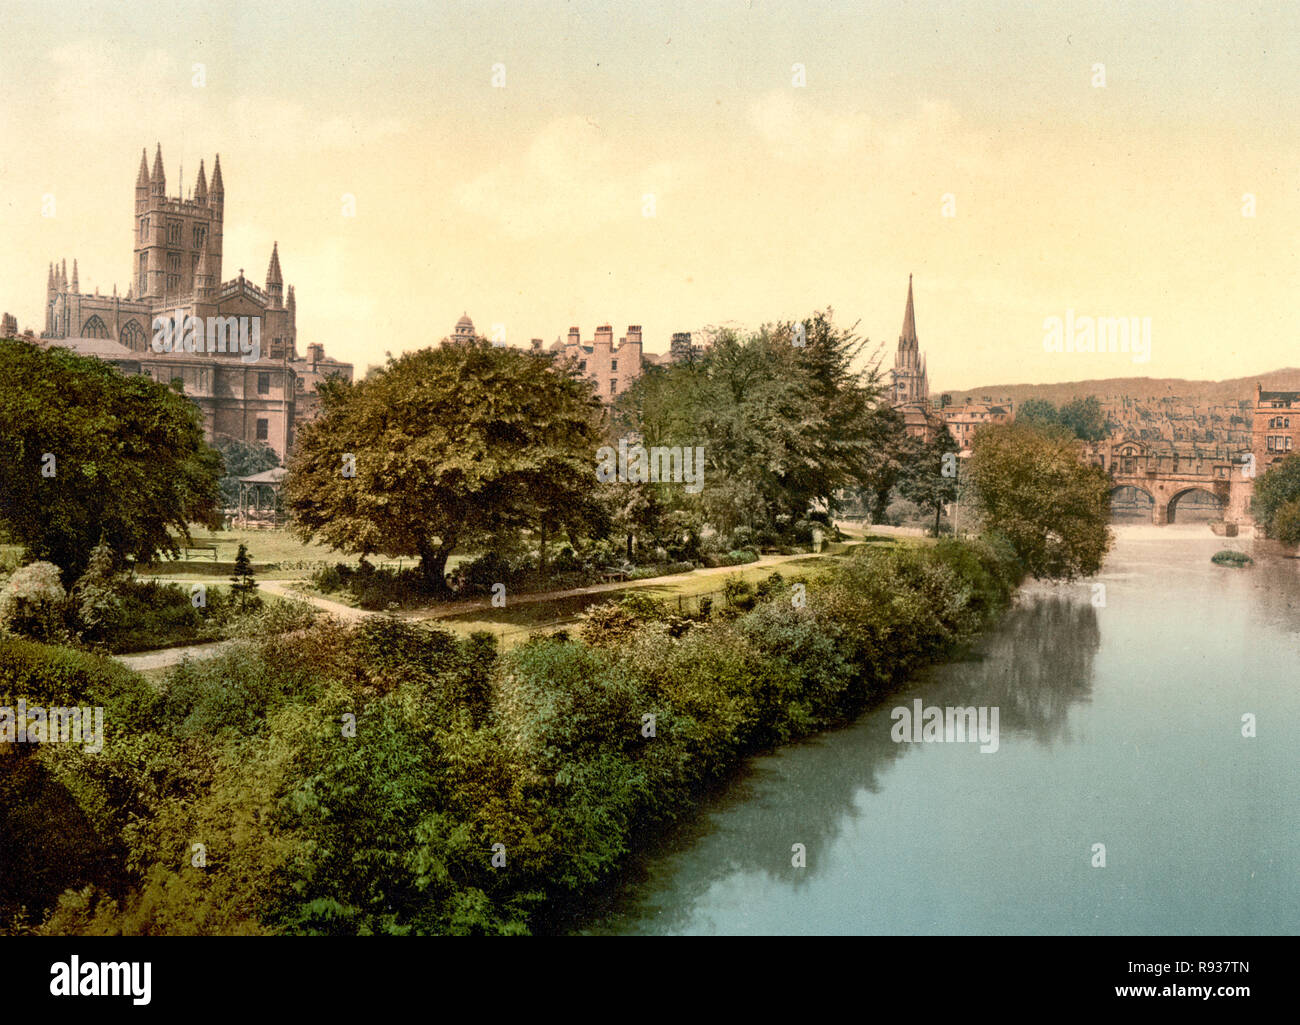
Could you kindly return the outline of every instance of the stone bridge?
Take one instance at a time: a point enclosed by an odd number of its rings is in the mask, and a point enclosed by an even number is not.
[[[1196,491],[1207,492],[1218,501],[1222,518],[1227,522],[1245,525],[1253,523],[1249,510],[1254,484],[1254,468],[1248,459],[1223,453],[1191,456],[1152,450],[1142,442],[1124,441],[1109,447],[1109,451],[1094,449],[1085,456],[1086,460],[1105,469],[1112,480],[1112,496],[1122,488],[1130,487],[1148,495],[1153,501],[1152,524],[1159,525],[1176,522],[1177,504],[1181,498]]]

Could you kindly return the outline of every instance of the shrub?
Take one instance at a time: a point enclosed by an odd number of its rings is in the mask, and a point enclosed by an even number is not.
[[[1241,568],[1254,562],[1249,556],[1242,552],[1231,550],[1221,550],[1211,557],[1211,561],[1216,564],[1230,566],[1236,568]]]
[[[1272,533],[1282,544],[1290,546],[1300,545],[1300,497],[1282,504],[1274,512],[1270,527]]]
[[[74,587],[75,617],[79,636],[84,640],[98,641],[121,628],[124,617],[124,604],[118,590],[120,580],[113,571],[113,555],[107,545],[102,543],[92,551],[89,567]]]
[[[65,617],[67,597],[61,582],[59,568],[48,562],[35,562],[16,570],[0,593],[0,626],[13,633],[42,641],[60,639],[66,634]]]

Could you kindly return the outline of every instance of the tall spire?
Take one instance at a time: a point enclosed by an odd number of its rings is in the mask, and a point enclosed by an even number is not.
[[[219,153],[217,153],[214,164],[214,169],[211,184],[211,193],[215,196],[220,196],[224,194],[224,188],[221,170]]]
[[[202,204],[206,204],[208,196],[208,188],[205,173],[203,160],[201,158],[194,194],[195,201]]]
[[[900,342],[917,343],[917,338],[915,324],[912,283],[912,275],[909,273],[909,284],[902,332],[900,336]]]
[[[278,242],[274,243],[267,274],[266,283],[266,290],[271,299],[273,308],[281,308],[281,304],[283,280],[278,255]]]
[[[149,169],[147,159],[147,150],[142,148],[141,160],[136,182],[137,186],[147,186],[150,180]]]
[[[47,279],[47,291],[52,292],[56,289],[56,282],[53,262],[50,261]]]
[[[165,173],[164,169],[160,143],[158,142],[151,177],[151,184],[155,195],[165,196]]]
[[[71,285],[71,289],[73,293],[79,293],[79,278],[77,261],[74,257],[73,271]]]
[[[60,273],[60,291],[67,291],[68,282],[66,262],[63,258]]]

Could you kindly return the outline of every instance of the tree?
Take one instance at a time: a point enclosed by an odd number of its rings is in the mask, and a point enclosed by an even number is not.
[[[1016,413],[1016,421],[1045,427],[1060,426],[1060,415],[1055,405],[1050,401],[1039,398],[1031,398],[1024,401]]]
[[[1271,467],[1256,479],[1251,509],[1252,515],[1270,537],[1278,537],[1277,530],[1279,514],[1287,504],[1300,499],[1300,454],[1293,453]]]
[[[1108,526],[1110,481],[1100,468],[1080,462],[1075,441],[1028,423],[989,424],[976,433],[968,472],[985,529],[1005,536],[1017,553],[1026,572],[1038,578],[1068,580],[1097,573],[1113,540]]]
[[[918,448],[913,462],[904,469],[899,481],[899,493],[925,510],[933,509],[935,515],[934,536],[939,536],[940,520],[943,506],[956,500],[958,492],[959,454],[960,447],[946,426],[935,437]]]
[[[679,488],[659,487],[660,499],[669,509],[694,502],[706,519],[725,534],[742,525],[764,530],[805,518],[811,507],[835,510],[845,489],[872,484],[879,469],[881,441],[898,426],[883,399],[885,390],[876,364],[854,368],[867,342],[834,325],[830,310],[816,312],[801,322],[771,323],[746,336],[730,330],[718,331],[703,358],[648,371],[614,404],[612,437],[638,435],[646,446],[692,446],[705,450],[707,477],[704,489],[694,501]]]
[[[239,543],[234,568],[235,575],[231,578],[232,585],[231,590],[241,611],[258,607],[260,600],[256,594],[258,585],[254,577],[252,562],[245,543]]]
[[[429,592],[446,593],[446,559],[458,545],[490,545],[526,528],[539,533],[578,524],[590,513],[602,410],[589,382],[544,354],[494,346],[479,338],[470,344],[445,344],[392,358],[380,373],[359,382],[327,381],[319,387],[322,415],[300,431],[285,482],[285,496],[298,533],[305,541],[318,537],[334,548],[362,554],[416,555]]]
[[[216,526],[220,457],[204,440],[201,413],[191,401],[145,376],[125,376],[106,363],[56,347],[43,349],[24,341],[0,341],[0,520],[13,540],[24,545],[29,559],[50,561],[61,568],[65,584],[76,580],[87,567],[92,549],[103,539],[119,567],[128,559],[151,560],[161,551],[178,555],[180,538],[187,539],[190,522]]]
[[[1107,437],[1109,430],[1109,421],[1096,395],[1081,399],[1075,399],[1061,407],[1059,414],[1059,422],[1077,438],[1086,441],[1099,441]]]
[[[214,444],[222,456],[224,463],[224,474],[220,480],[221,501],[224,508],[236,507],[239,502],[239,478],[249,476],[280,466],[280,458],[272,448],[262,443],[252,443],[230,437],[219,437]]]

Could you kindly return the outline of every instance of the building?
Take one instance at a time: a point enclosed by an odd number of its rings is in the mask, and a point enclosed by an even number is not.
[[[902,414],[906,433],[927,443],[933,439],[943,427],[944,421],[931,407],[925,359],[920,354],[915,322],[912,280],[910,275],[902,330],[899,337],[894,366],[891,372],[892,382],[891,404]]]
[[[1253,416],[1251,439],[1251,450],[1254,455],[1257,474],[1262,474],[1289,454],[1300,450],[1300,391],[1264,391],[1258,383]]]
[[[981,426],[991,423],[1009,423],[1013,418],[1013,407],[1010,401],[995,402],[989,398],[982,402],[973,402],[960,405],[943,406],[940,410],[939,414],[960,447],[963,455],[969,454],[975,433]]]
[[[325,372],[352,378],[352,365],[325,359],[322,347],[314,346],[318,358],[300,362],[297,352],[296,297],[292,285],[286,291],[276,244],[272,247],[264,289],[247,280],[241,267],[238,277],[223,282],[224,183],[218,155],[209,184],[202,161],[191,194],[168,196],[160,144],[151,171],[143,150],[135,184],[132,270],[126,296],[82,292],[76,259],[69,280],[66,261],[49,265],[44,328],[40,344],[61,346],[106,360],[128,373],[140,373],[164,382],[181,381],[186,395],[199,406],[208,439],[229,438],[270,445],[283,460],[293,443],[295,426],[313,409],[314,388]],[[199,319],[203,335],[193,352],[179,346],[161,353],[154,348],[159,317],[182,325],[190,316]],[[225,344],[226,332],[237,324],[259,343],[251,354]],[[306,363],[313,368],[300,383],[295,368]]]

